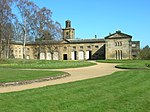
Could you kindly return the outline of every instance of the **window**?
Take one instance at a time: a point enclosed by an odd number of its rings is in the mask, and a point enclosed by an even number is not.
[[[122,42],[120,40],[119,45],[122,46]]]
[[[76,46],[73,46],[73,50],[76,50]]]
[[[99,48],[98,44],[97,46],[96,44],[95,48]]]
[[[67,50],[67,47],[64,47],[64,50]]]
[[[117,46],[117,42],[115,42],[115,46]]]
[[[122,60],[123,56],[123,54],[122,50],[116,50],[115,52],[116,56],[116,60]]]
[[[19,53],[21,53],[21,50],[19,50]]]
[[[116,43],[115,41],[115,46],[122,46],[122,42],[121,41],[117,41]]]
[[[58,47],[55,47],[55,50],[58,50]]]
[[[83,49],[83,46],[80,46],[80,49]]]
[[[88,46],[86,47],[90,49],[91,47],[92,46]]]
[[[136,47],[136,44],[132,44],[132,47]]]
[[[69,35],[68,31],[67,33],[66,31],[66,35]]]

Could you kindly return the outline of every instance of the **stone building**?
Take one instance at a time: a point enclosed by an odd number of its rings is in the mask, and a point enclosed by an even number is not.
[[[66,23],[66,27],[62,29],[63,31],[63,39],[59,41],[48,41],[44,42],[44,40],[42,43],[37,41],[31,43],[27,43],[26,46],[26,53],[25,55],[26,59],[32,59],[51,60],[87,60],[110,59],[114,59],[118,60],[129,59],[137,58],[137,56],[139,52],[140,46],[140,42],[138,41],[132,41],[132,36],[121,32],[122,31],[116,31],[116,32],[105,37],[101,39],[100,38],[86,39],[75,39],[75,29],[71,27],[71,21],[67,19]],[[18,58],[23,58],[23,52],[22,54],[23,45],[20,43],[16,43],[16,42],[11,44],[11,57]]]

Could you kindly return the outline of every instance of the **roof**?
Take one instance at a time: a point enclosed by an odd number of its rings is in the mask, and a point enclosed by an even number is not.
[[[126,38],[132,38],[132,36],[121,32],[122,31],[116,31],[116,32],[105,37],[105,39],[113,39]]]
[[[69,28],[64,28],[61,30],[76,30],[73,28],[67,27]]]
[[[62,40],[57,40],[59,41],[53,40],[47,40],[39,41],[31,42],[27,42],[26,45],[32,45],[43,44],[47,45],[45,44],[61,44],[65,43],[68,44],[66,43],[72,44],[85,43],[93,43],[97,42],[102,43],[103,42],[104,44],[105,40],[106,39],[66,39]],[[11,44],[18,44],[22,45],[24,43],[18,42],[11,42]]]
[[[68,39],[66,40],[70,43],[88,43],[101,42],[105,42],[105,39]]]
[[[28,43],[28,45],[31,44],[36,44],[34,45],[39,44],[45,44],[43,45],[52,44],[50,45],[55,44],[59,44],[63,41],[59,40],[43,40],[41,41],[37,41],[30,43]]]

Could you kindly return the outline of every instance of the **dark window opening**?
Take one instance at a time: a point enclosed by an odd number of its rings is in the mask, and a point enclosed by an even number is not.
[[[69,35],[68,31],[67,33],[66,31],[66,35]]]
[[[93,59],[92,58],[92,51],[89,51],[89,60]]]
[[[74,57],[76,61],[77,59],[77,51],[74,51]]]
[[[63,54],[63,60],[67,60],[67,54]]]

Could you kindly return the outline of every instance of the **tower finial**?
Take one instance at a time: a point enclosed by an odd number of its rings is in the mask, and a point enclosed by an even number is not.
[[[71,22],[72,21],[68,20],[66,22],[66,28],[71,28]]]

